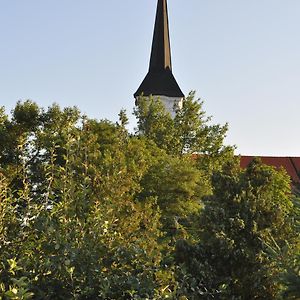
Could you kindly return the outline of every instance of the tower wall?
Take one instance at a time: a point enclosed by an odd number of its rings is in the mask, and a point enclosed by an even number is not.
[[[173,119],[175,116],[177,108],[178,109],[182,109],[183,105],[183,97],[172,97],[161,95],[153,95],[152,97],[155,99],[159,99],[163,104],[165,107],[166,111],[170,113]],[[138,100],[139,96],[135,99]]]
[[[167,111],[170,112],[170,113],[173,118],[175,117],[175,113],[178,108],[181,109],[183,105],[183,98],[177,97],[170,97],[162,95],[158,95],[160,96],[153,96],[159,98],[162,103],[163,103]]]

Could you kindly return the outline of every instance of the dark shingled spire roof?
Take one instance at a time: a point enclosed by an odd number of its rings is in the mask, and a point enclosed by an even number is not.
[[[169,33],[168,15],[167,8],[167,0],[158,0],[155,24],[153,38],[149,70],[146,76],[134,96],[137,97],[143,94],[144,96],[155,95],[162,95],[172,97],[185,97],[172,74],[171,55]]]

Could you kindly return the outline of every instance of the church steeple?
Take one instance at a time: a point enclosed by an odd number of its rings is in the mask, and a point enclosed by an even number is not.
[[[169,29],[167,5],[167,0],[158,0],[152,45],[149,68],[147,75],[134,95],[136,99],[141,95],[148,96],[153,95],[161,98],[166,97],[168,102],[167,107],[174,106],[170,104],[173,100],[173,104],[181,102],[184,96],[172,73],[171,54],[170,46]]]
[[[158,0],[157,7],[156,18],[155,22],[153,38],[151,54],[149,69],[149,71],[156,71],[161,70],[168,69],[172,70],[171,61],[170,39],[169,36],[169,28],[168,19],[167,4],[166,0]]]

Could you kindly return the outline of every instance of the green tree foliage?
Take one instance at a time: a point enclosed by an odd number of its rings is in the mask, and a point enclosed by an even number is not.
[[[231,166],[213,175],[213,194],[205,199],[205,207],[200,214],[201,240],[197,245],[189,245],[183,242],[178,244],[177,253],[178,261],[185,264],[188,280],[186,287],[196,285],[198,289],[195,293],[190,291],[192,295],[206,295],[209,299],[209,294],[220,299],[278,299],[281,290],[281,286],[278,280],[280,269],[276,263],[276,259],[269,253],[271,248],[275,247],[281,249],[285,248],[288,239],[292,245],[296,238],[291,217],[293,207],[291,199],[289,177],[283,172],[278,172],[271,168],[263,165],[258,161],[253,161],[245,171],[240,171],[238,166]],[[187,253],[184,257],[181,253]]]
[[[291,246],[289,245],[284,251],[280,251],[281,249],[274,250],[278,258],[278,263],[284,270],[281,275],[282,282],[285,287],[283,293],[283,299],[300,299],[300,204],[299,195],[293,199],[294,205],[293,214],[297,236],[297,242],[295,246],[295,251],[294,255],[289,255],[288,251],[290,250]]]
[[[196,168],[195,163],[191,158],[181,158],[169,156],[162,156],[151,166],[143,178],[141,183],[144,190],[140,194],[140,198],[144,199],[150,196],[157,198],[157,202],[160,208],[163,212],[163,219],[177,218],[177,222],[181,219],[186,219],[190,213],[196,213],[199,211],[201,203],[201,196],[205,195],[207,190],[205,183],[201,179],[201,172]]]
[[[160,212],[154,198],[150,197],[142,203],[136,200],[136,195],[141,189],[139,181],[147,169],[155,150],[155,145],[146,146],[145,141],[135,138],[129,139],[122,126],[106,121],[88,120],[80,116],[78,110],[67,108],[62,111],[55,104],[46,111],[39,110],[35,104],[28,101],[23,104],[18,103],[11,120],[3,117],[3,131],[9,136],[20,137],[13,148],[8,140],[2,153],[7,154],[15,160],[4,159],[1,165],[0,240],[0,275],[4,297],[12,297],[22,292],[28,298],[32,291],[37,299],[125,299],[136,294],[140,299],[170,293],[163,276],[164,268],[159,269],[161,258],[158,240],[162,234],[160,230]],[[22,285],[16,286],[16,282],[21,280]],[[10,261],[14,261],[14,268],[11,267]],[[22,124],[27,120],[30,124]]]
[[[192,216],[201,207],[202,201],[202,197],[211,193],[211,176],[213,172],[222,168],[222,166],[233,159],[233,147],[225,146],[223,142],[227,131],[227,125],[223,126],[217,125],[210,125],[211,119],[206,116],[202,108],[202,102],[195,100],[195,93],[191,92],[188,97],[184,100],[182,109],[178,110],[174,118],[164,108],[163,104],[156,98],[141,98],[137,103],[134,113],[138,121],[138,125],[136,131],[137,136],[145,138],[149,141],[153,141],[161,150],[165,151],[166,155],[162,156],[160,160],[153,164],[149,171],[144,177],[142,184],[144,188],[143,192],[140,196],[151,195],[156,196],[164,219],[163,223],[172,228],[180,227],[186,229],[183,225],[189,224],[188,217]]]
[[[193,92],[183,101],[183,108],[177,111],[176,115],[173,119],[169,112],[165,111],[164,107],[159,98],[141,98],[137,103],[134,113],[138,121],[137,134],[144,136],[152,140],[161,148],[165,149],[167,153],[175,155],[190,154],[195,153],[200,154],[213,155],[222,154],[227,151],[231,151],[233,148],[224,146],[223,142],[227,131],[227,125],[223,126],[217,125],[210,125],[211,118],[206,116],[202,108],[203,103],[195,99],[195,93]]]
[[[130,134],[126,128],[128,121],[125,111],[121,110],[117,124],[107,120],[94,120],[82,115],[77,108],[61,108],[56,104],[44,110],[31,101],[18,102],[10,117],[0,108],[0,299],[211,299],[276,299],[280,289],[279,273],[287,274],[277,257],[269,255],[272,248],[283,250],[288,243],[287,257],[294,251],[295,238],[292,220],[289,181],[284,174],[255,162],[245,171],[240,170],[233,155],[233,148],[224,145],[227,126],[213,125],[202,110],[202,103],[194,99],[194,92],[184,102],[183,108],[172,119],[158,99],[140,99],[134,112],[138,122],[136,133]],[[291,288],[290,282],[287,278],[284,283]]]

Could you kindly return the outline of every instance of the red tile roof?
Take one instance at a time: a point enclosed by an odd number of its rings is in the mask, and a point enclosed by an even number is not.
[[[296,184],[300,184],[300,157],[276,157],[260,156],[261,161],[265,164],[279,169],[281,167],[285,169],[287,173],[291,178],[292,182]],[[240,156],[240,165],[242,168],[246,168],[250,162],[254,159],[254,156]]]
[[[300,157],[292,157],[290,158],[298,174],[300,174]]]
[[[261,156],[247,156],[241,155],[240,158],[240,165],[242,168],[246,168],[255,157],[257,157],[261,159],[262,163],[266,164],[267,165],[275,167],[277,169],[281,168],[285,169],[287,173],[290,177],[294,186],[296,186],[294,185],[300,186],[300,157],[283,157]],[[198,154],[192,154],[192,158],[195,159],[200,155]]]

